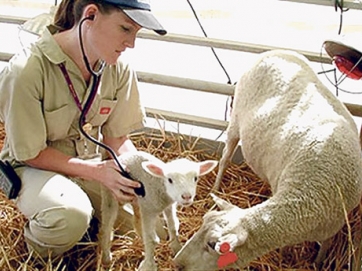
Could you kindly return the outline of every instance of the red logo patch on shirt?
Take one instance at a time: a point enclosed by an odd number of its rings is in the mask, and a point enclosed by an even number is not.
[[[111,108],[109,107],[102,107],[100,110],[100,114],[109,114],[111,110]]]

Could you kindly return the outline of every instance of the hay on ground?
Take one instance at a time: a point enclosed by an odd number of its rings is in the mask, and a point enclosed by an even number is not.
[[[45,261],[33,254],[29,254],[24,241],[23,228],[26,220],[13,203],[0,192],[0,270],[4,271],[23,270],[31,271],[36,270],[68,270],[102,270],[97,259],[97,244],[86,236],[78,245],[62,256],[51,260]],[[219,196],[238,206],[245,208],[255,205],[267,199],[271,194],[269,185],[258,178],[246,164],[237,165],[232,163],[226,172]],[[165,161],[178,157],[186,157],[199,161],[207,159],[219,159],[218,154],[205,154],[210,152],[209,145],[202,148],[195,149],[196,141],[177,134],[169,134],[154,132],[147,134],[142,133],[134,134],[131,138],[138,148],[150,152]],[[294,270],[317,270],[313,263],[318,251],[318,244],[311,242],[305,242],[300,244],[275,250],[257,259],[250,264],[248,270],[259,271]],[[334,237],[333,245],[328,254],[323,270],[349,270],[355,250],[361,245],[361,212],[359,206],[348,216],[349,220],[347,225]],[[179,208],[178,212],[180,220],[180,238],[183,243],[198,229],[202,222],[202,217],[213,205],[212,199],[208,196],[216,176],[215,172],[201,178],[199,183],[197,196],[193,205],[186,208]],[[142,241],[132,230],[123,235],[115,235],[112,248],[114,261],[110,270],[134,271],[142,260],[143,254]],[[173,270],[171,251],[166,240],[162,241],[156,248],[156,260],[161,270]],[[2,126],[0,132],[2,141],[4,134]]]

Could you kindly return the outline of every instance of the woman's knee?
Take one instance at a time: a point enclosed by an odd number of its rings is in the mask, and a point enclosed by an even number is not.
[[[22,190],[17,200],[17,204],[22,213],[27,217],[29,221],[25,227],[25,236],[28,243],[43,256],[47,254],[49,250],[58,255],[68,250],[80,240],[89,226],[93,213],[93,208],[90,200],[87,194],[75,183],[67,177],[52,172],[24,167],[21,173],[23,184]]]
[[[90,200],[88,196],[81,187],[65,176],[52,172],[27,167],[23,167],[18,170],[22,180],[22,188],[18,198],[17,198],[16,203],[21,212],[29,219],[39,213],[46,209],[52,210],[52,208],[66,206],[64,207],[72,206],[84,209],[92,208]]]
[[[39,245],[43,244],[48,247],[50,246],[59,247],[65,247],[67,248],[76,244],[83,236],[89,226],[90,221],[92,217],[92,208],[84,209],[73,207],[54,207],[45,209],[31,217],[29,220],[28,229],[28,236],[30,233],[32,241],[36,241]]]

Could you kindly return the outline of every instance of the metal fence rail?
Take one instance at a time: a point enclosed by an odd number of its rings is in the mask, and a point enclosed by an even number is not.
[[[274,47],[258,44],[244,43],[240,42],[202,37],[190,36],[170,33],[164,36],[157,35],[150,31],[145,30],[141,30],[138,35],[139,38],[192,45],[217,48],[252,53],[259,53],[274,49],[289,49],[287,48]],[[226,84],[205,81],[151,73],[137,71],[138,78],[140,82],[187,89],[231,96],[234,91],[234,86]],[[228,122],[225,121],[184,114],[161,110],[154,108],[146,108],[146,112],[149,117],[161,116],[165,119],[171,121],[175,121],[180,123],[189,124],[201,127],[222,130],[226,128]],[[330,64],[331,60],[327,55],[308,51],[303,51],[297,50],[311,61]],[[4,23],[23,24],[28,18],[13,16],[8,16],[0,15],[0,22]],[[362,117],[362,105],[345,103],[351,114],[358,117]],[[8,61],[14,55],[4,52],[0,52],[0,61]],[[330,5],[330,0],[321,1],[293,0],[296,2],[314,3],[323,4]],[[356,8],[361,6],[359,4],[355,7],[351,1],[345,1],[345,5],[350,5]],[[291,1],[289,0],[281,0],[284,1]]]
[[[336,1],[330,0],[278,0],[281,1],[296,2],[298,3],[311,4],[327,6],[334,6],[334,2]],[[345,0],[340,2],[344,3],[343,4],[343,8],[348,9],[353,9],[362,10],[362,2],[359,0]]]

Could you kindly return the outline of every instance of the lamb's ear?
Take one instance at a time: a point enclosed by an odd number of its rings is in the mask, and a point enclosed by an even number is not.
[[[232,204],[216,196],[215,194],[211,193],[210,194],[210,195],[213,199],[217,206],[222,210],[229,210],[234,208],[236,207]]]
[[[164,177],[165,175],[163,170],[162,165],[161,163],[156,163],[148,161],[145,161],[141,163],[143,169],[150,174],[156,177]]]
[[[219,161],[213,160],[205,160],[207,161],[198,162],[199,170],[199,176],[202,176],[208,174],[210,172],[217,166],[218,162]]]

